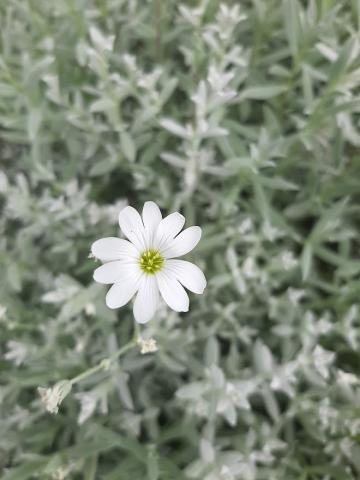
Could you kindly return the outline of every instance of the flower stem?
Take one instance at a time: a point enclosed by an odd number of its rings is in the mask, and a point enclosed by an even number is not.
[[[76,384],[95,373],[96,373],[102,370],[108,370],[111,364],[136,345],[136,339],[134,338],[111,356],[102,360],[98,364],[91,368],[83,372],[68,381],[73,385]]]

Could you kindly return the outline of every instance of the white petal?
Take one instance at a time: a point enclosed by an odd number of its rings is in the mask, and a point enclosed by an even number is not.
[[[153,240],[156,230],[162,219],[162,215],[160,210],[156,203],[151,201],[147,201],[149,202],[145,202],[142,213],[142,216],[147,238],[148,245],[150,246]]]
[[[164,269],[170,271],[174,274],[176,278],[184,287],[193,292],[197,294],[202,294],[206,286],[206,279],[201,269],[194,264],[190,262],[181,260],[167,260]]]
[[[160,223],[155,234],[154,247],[162,250],[167,248],[176,235],[180,232],[184,225],[185,221],[184,216],[177,212],[174,212],[163,219]]]
[[[201,237],[202,232],[200,227],[196,226],[193,226],[188,228],[182,232],[171,242],[167,248],[162,251],[162,252],[166,258],[171,258],[180,256],[184,255],[192,250],[196,246],[199,241]]]
[[[141,271],[137,263],[130,263],[122,261],[111,261],[113,262],[108,262],[101,266],[96,269],[93,276],[94,280],[99,283],[108,284],[116,283],[120,281],[127,281],[128,276],[134,275]]]
[[[143,209],[142,215],[145,228],[147,228],[155,230],[158,226],[162,219],[162,215],[160,210],[156,203],[151,201],[147,201],[149,202],[145,202]]]
[[[121,307],[128,303],[138,290],[141,278],[143,274],[139,268],[137,273],[129,275],[123,278],[112,286],[108,292],[106,296],[106,304],[109,308],[113,309]]]
[[[135,319],[138,323],[145,323],[149,321],[154,315],[158,305],[159,301],[159,292],[155,276],[146,274],[142,276],[142,277],[137,295],[134,304],[133,311]]]
[[[119,217],[119,224],[122,231],[127,238],[135,245],[137,249],[141,251],[147,249],[145,231],[143,223],[140,215],[132,206],[127,206],[120,212]]]
[[[93,243],[91,249],[92,254],[98,259],[104,262],[128,258],[137,258],[138,254],[136,249],[133,244],[126,240],[114,237],[108,237],[97,240]]]
[[[175,276],[168,271],[162,270],[156,274],[156,278],[160,292],[164,300],[168,305],[169,307],[178,312],[184,312],[188,311],[189,307],[189,300],[188,296],[186,292],[182,286],[175,277]]]

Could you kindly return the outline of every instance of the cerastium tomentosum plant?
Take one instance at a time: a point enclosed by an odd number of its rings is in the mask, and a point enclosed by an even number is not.
[[[189,298],[184,287],[196,294],[202,294],[206,286],[206,279],[201,269],[191,262],[175,259],[192,251],[200,240],[202,232],[200,226],[193,226],[181,231],[185,223],[185,217],[176,211],[163,218],[158,205],[149,200],[143,205],[142,216],[130,205],[120,210],[119,219],[120,228],[128,240],[115,237],[103,238],[93,242],[90,255],[104,263],[94,271],[94,280],[103,284],[113,284],[106,296],[106,304],[109,308],[114,309],[124,306],[136,295],[133,307],[134,320],[140,324],[146,323],[154,316],[160,301],[160,295],[169,307],[177,312],[187,312],[189,308]],[[134,338],[109,358],[105,358],[98,364],[70,380],[62,380],[50,388],[39,387],[38,391],[49,413],[57,413],[59,406],[74,384],[102,370],[108,370],[113,362],[138,343],[142,355],[157,351],[156,339],[142,339],[137,326],[134,333]]]
[[[45,479],[100,478],[163,480],[356,480],[360,479],[359,446],[360,425],[359,220],[360,162],[359,100],[360,2],[356,0],[202,0],[14,1],[0,2],[0,357],[0,478],[6,480],[34,476]],[[146,199],[184,215],[189,225],[199,224],[206,233],[192,258],[204,262],[209,283],[205,296],[189,294],[192,309],[180,315],[167,307],[158,291],[159,305],[152,320],[143,325],[134,320],[131,302],[119,310],[106,307],[105,287],[93,281],[94,262],[86,259],[91,244],[100,237],[116,237],[119,212],[128,205],[142,205]],[[166,257],[152,250],[139,262],[153,279],[165,267]],[[154,357],[139,354],[157,351]]]

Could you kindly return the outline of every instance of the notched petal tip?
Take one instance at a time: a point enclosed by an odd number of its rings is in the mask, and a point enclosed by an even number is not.
[[[140,216],[137,210],[133,207],[129,205],[120,210],[119,215],[119,219],[127,216],[130,215],[130,217],[136,216]]]
[[[201,238],[202,233],[202,229],[198,226],[191,226],[184,230],[176,236],[166,249],[163,252],[166,258],[173,258],[182,256],[188,253],[194,249],[199,242]]]
[[[133,311],[134,318],[137,323],[142,325],[148,323],[155,315],[155,314],[151,317],[144,318],[141,316],[140,316],[134,312]]]
[[[100,267],[98,267],[93,273],[93,280],[98,283],[102,283],[104,282],[100,282],[99,279],[99,273],[98,271]]]
[[[177,310],[178,312],[185,313],[189,311],[190,309],[190,300],[188,295],[186,291],[185,290],[186,294],[186,303],[181,309]]]
[[[174,212],[175,215],[182,220],[185,221],[185,219],[184,215],[183,215],[179,212]]]
[[[193,226],[192,228],[194,229],[194,233],[197,235],[198,235],[200,241],[202,234],[202,230],[200,226]]]
[[[159,208],[157,204],[153,201],[149,200],[149,201],[144,202],[144,207],[147,206],[152,207]]]
[[[127,205],[121,209],[119,213],[119,215],[120,215],[126,211],[130,211],[134,208],[129,205]]]
[[[121,308],[116,305],[117,304],[112,304],[112,303],[108,301],[107,296],[105,300],[106,305],[109,309],[116,310],[114,309]]]
[[[139,250],[146,248],[145,232],[144,228],[144,224],[140,214],[136,209],[130,206],[128,206],[120,211],[119,216],[119,225],[122,232],[133,245]]]
[[[128,275],[123,278],[122,281],[118,281],[112,285],[107,293],[106,298],[106,304],[110,309],[114,309],[122,307],[128,303],[134,296],[138,289],[140,277],[138,274],[131,274],[133,275]]]
[[[196,294],[202,294],[206,288],[207,282],[204,274],[202,270],[195,264],[191,262],[177,259],[170,259],[166,261],[165,268],[172,275],[187,289]]]
[[[201,286],[199,285],[198,284],[198,288],[199,286],[198,291],[194,291],[195,294],[202,295],[204,292],[207,286],[207,281],[205,276],[203,272],[199,269],[202,275],[202,282]]]
[[[144,324],[151,320],[154,316],[156,312],[158,306],[159,300],[159,293],[155,277],[147,275],[142,277],[142,278],[136,298],[134,303],[133,310],[134,318],[137,323]]]
[[[90,250],[92,255],[96,258],[98,257],[96,257],[96,253],[97,245],[100,243],[98,243],[100,239],[99,239],[95,241],[94,241],[91,246]]]

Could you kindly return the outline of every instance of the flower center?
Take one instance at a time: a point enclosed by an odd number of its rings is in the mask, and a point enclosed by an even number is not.
[[[144,272],[149,274],[153,274],[160,270],[163,266],[164,260],[160,253],[154,249],[149,249],[141,254],[140,259],[140,267]]]

